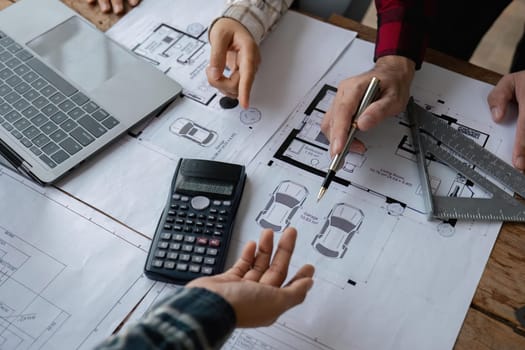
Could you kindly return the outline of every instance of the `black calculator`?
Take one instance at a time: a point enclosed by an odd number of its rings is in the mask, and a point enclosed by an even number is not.
[[[241,198],[246,177],[245,167],[240,165],[199,159],[180,159],[171,186],[166,205],[158,224],[148,255],[145,267],[145,274],[151,279],[179,284],[184,284],[197,277],[213,275],[223,271],[232,232],[235,217]]]

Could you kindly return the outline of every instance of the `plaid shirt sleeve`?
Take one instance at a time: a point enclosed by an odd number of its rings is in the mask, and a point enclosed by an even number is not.
[[[257,43],[260,43],[264,37],[272,28],[278,20],[288,9],[293,1],[294,0],[227,0],[227,7],[221,16],[234,19],[243,24],[253,36]]]
[[[435,0],[375,0],[377,10],[378,26],[374,60],[387,55],[397,55],[407,57],[413,60],[416,64],[416,69],[420,68],[422,63],[425,51],[428,44],[429,29],[432,24],[435,13]]]
[[[141,349],[182,349],[186,350],[207,349],[219,349],[231,334],[235,326],[236,320],[233,308],[220,296],[203,288],[181,288],[179,292],[160,302],[142,319],[136,324],[109,338],[95,349],[100,350]]]

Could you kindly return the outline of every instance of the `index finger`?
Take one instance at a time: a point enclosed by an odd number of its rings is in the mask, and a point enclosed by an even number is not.
[[[283,233],[278,243],[278,247],[269,267],[260,279],[260,283],[266,284],[278,287],[284,282],[287,276],[289,264],[294,250],[297,232],[294,228],[287,228]]]
[[[360,89],[356,87],[340,87],[332,104],[331,112],[330,142],[330,151],[332,156],[341,153],[346,142],[352,122],[352,117],[357,109],[359,101],[358,94],[365,92],[360,92]]]
[[[249,44],[249,47],[245,47],[239,54],[240,59],[239,68],[240,75],[239,90],[239,102],[243,108],[248,108],[251,89],[254,81],[259,59],[258,54],[257,47]]]

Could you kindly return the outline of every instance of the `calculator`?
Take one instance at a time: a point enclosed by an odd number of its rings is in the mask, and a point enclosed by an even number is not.
[[[150,279],[179,284],[184,284],[197,277],[213,275],[223,271],[232,232],[235,217],[241,198],[246,177],[245,167],[240,165],[200,159],[181,159],[178,164],[171,185],[165,208],[157,226],[145,265],[145,273]]]

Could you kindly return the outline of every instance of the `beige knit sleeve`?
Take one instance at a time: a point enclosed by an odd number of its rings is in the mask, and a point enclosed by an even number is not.
[[[265,36],[279,19],[289,8],[293,0],[228,0],[226,8],[221,17],[226,17],[234,19],[241,23],[250,31],[257,43],[260,43]]]

